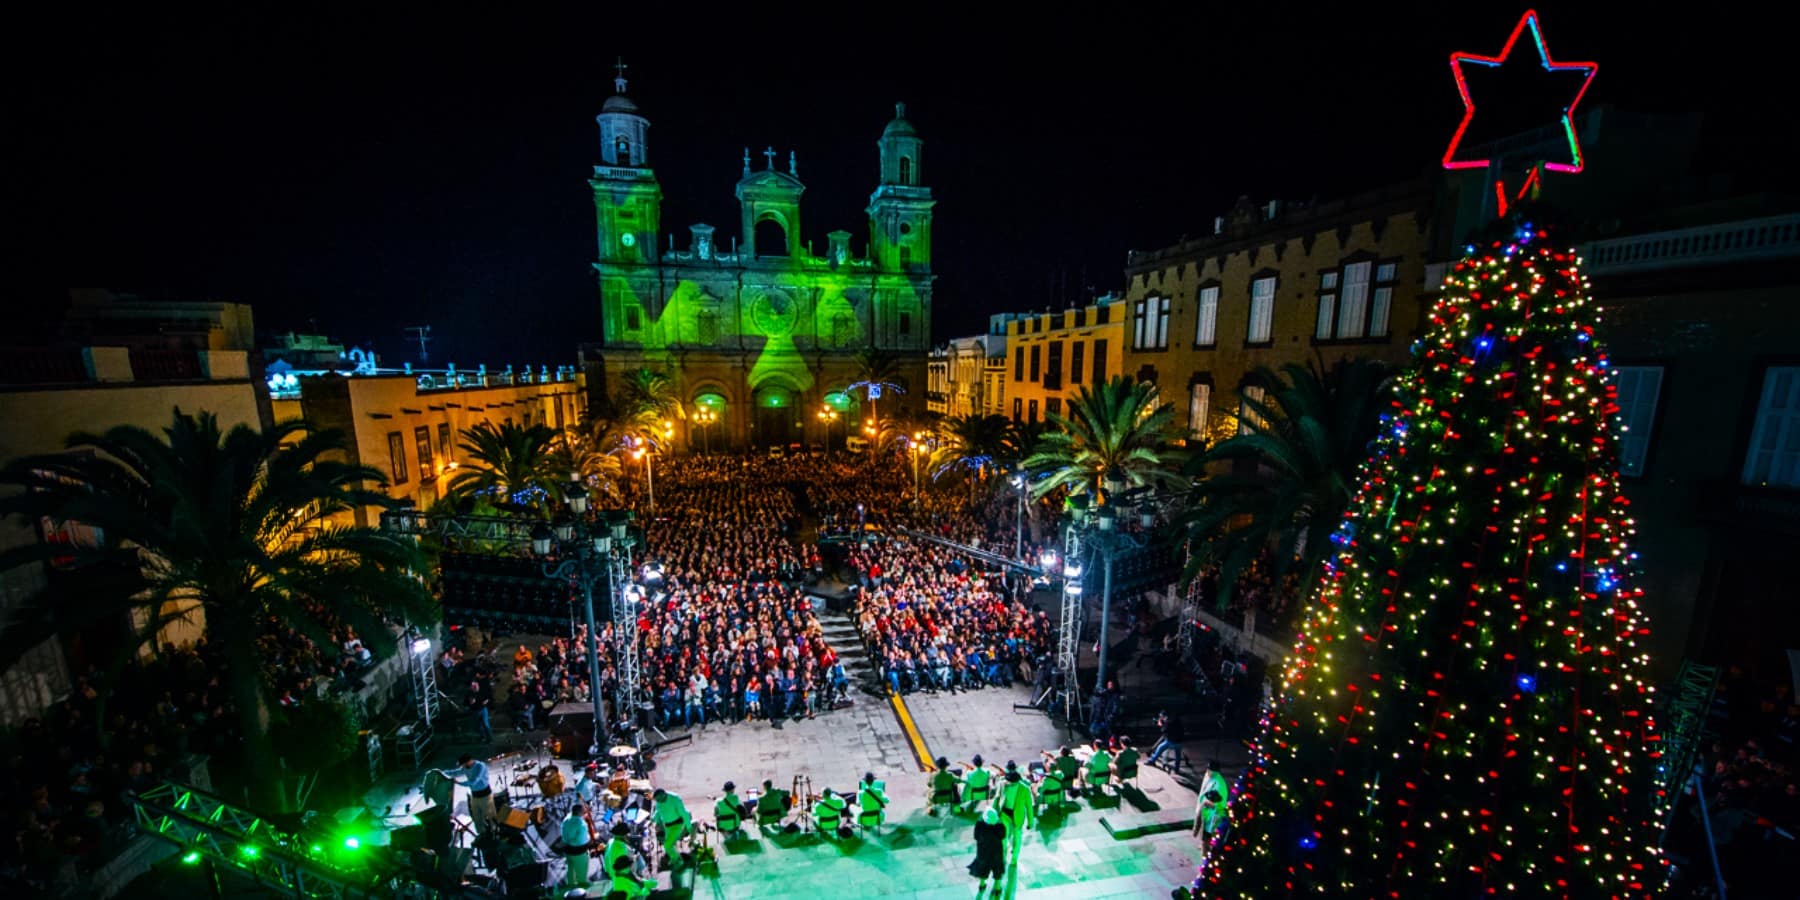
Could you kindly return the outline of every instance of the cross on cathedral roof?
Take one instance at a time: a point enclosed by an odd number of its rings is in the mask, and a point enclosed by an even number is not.
[[[767,167],[769,170],[773,170],[774,159],[776,154],[771,145],[762,152],[767,161]]]
[[[625,77],[625,72],[628,67],[623,61],[620,55],[615,64],[615,89],[617,93],[622,94],[626,93],[626,87],[627,81]]]

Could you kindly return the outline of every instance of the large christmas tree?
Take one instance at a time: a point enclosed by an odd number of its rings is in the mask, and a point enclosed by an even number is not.
[[[1287,665],[1233,806],[1234,827],[1208,873],[1213,892],[1230,897],[1622,897],[1647,895],[1663,882],[1648,787],[1656,762],[1643,618],[1629,580],[1631,522],[1616,470],[1615,389],[1594,332],[1598,316],[1573,252],[1553,249],[1547,234],[1528,225],[1464,259],[1449,274],[1378,438]]]

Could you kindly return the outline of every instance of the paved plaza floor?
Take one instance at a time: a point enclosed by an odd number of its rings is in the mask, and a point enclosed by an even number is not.
[[[706,820],[725,780],[735,781],[741,790],[769,779],[786,790],[796,774],[810,775],[815,792],[828,787],[848,791],[865,770],[885,780],[892,803],[888,823],[880,834],[826,843],[811,833],[754,838],[726,844],[719,854],[718,875],[684,873],[661,895],[730,898],[803,897],[971,897],[977,889],[966,868],[973,857],[972,814],[932,817],[925,809],[926,778],[892,707],[884,700],[860,693],[856,707],[774,729],[765,722],[709,727],[691,746],[662,755],[655,776],[657,784],[682,795],[699,819]],[[1192,790],[1162,771],[1144,767],[1137,789],[1120,800],[1077,800],[1068,814],[1048,816],[1041,828],[1027,833],[1001,896],[1057,898],[1162,897],[1192,878],[1199,853],[1188,832],[1195,800]],[[975,752],[994,764],[1016,759],[1022,766],[1067,739],[1042,713],[1013,708],[1029,699],[1023,687],[948,694],[912,694],[904,702],[929,753],[965,764]]]

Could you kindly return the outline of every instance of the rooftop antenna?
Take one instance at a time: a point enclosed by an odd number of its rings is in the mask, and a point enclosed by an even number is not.
[[[430,337],[431,325],[413,326],[403,327],[403,331],[415,336],[419,343],[419,359],[421,366],[429,362],[427,344],[432,338]]]

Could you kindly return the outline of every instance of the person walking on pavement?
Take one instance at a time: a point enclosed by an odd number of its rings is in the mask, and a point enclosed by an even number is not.
[[[659,788],[653,794],[655,820],[664,829],[663,844],[666,866],[671,873],[679,866],[681,859],[678,851],[679,843],[691,826],[692,819],[681,797]]]
[[[1200,839],[1200,848],[1203,859],[1209,854],[1212,841],[1223,828],[1228,820],[1229,785],[1222,773],[1217,760],[1209,760],[1207,769],[1201,776],[1192,833]]]
[[[989,877],[994,878],[996,891],[1000,890],[1006,867],[1006,840],[1008,829],[995,809],[990,807],[983,812],[973,829],[976,854],[969,867],[970,874],[979,879],[978,896],[987,890]]]
[[[1163,754],[1173,750],[1179,758],[1179,746],[1184,737],[1183,729],[1178,718],[1163,710],[1157,715],[1156,722],[1160,736],[1146,760],[1149,765],[1157,766]]]
[[[491,699],[490,692],[478,681],[473,681],[469,687],[468,709],[473,715],[481,741],[491,743],[493,738],[490,715]]]
[[[1004,777],[1005,781],[1000,797],[999,812],[1007,827],[1008,856],[1016,859],[1020,847],[1022,834],[1036,819],[1036,800],[1032,794],[1030,785],[1024,781],[1016,763],[1009,761]]]

